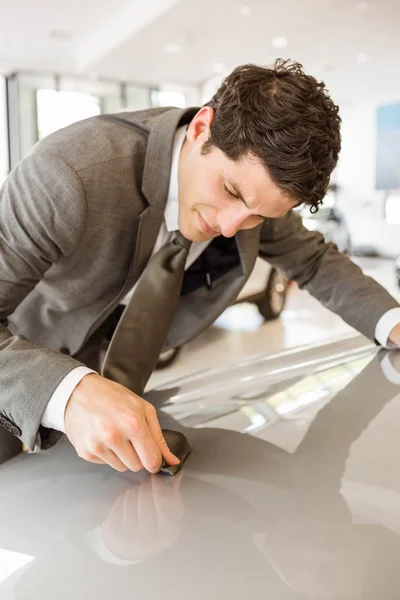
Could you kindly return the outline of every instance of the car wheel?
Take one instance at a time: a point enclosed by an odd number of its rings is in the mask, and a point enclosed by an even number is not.
[[[351,240],[349,235],[348,235],[345,242],[344,247],[342,251],[343,253],[348,254],[348,255],[352,253]]]
[[[257,304],[259,312],[263,316],[265,320],[270,320],[279,317],[284,307],[289,282],[286,276],[284,276],[282,272],[272,269],[268,282],[264,296]]]
[[[171,348],[161,353],[159,357],[158,361],[156,365],[156,369],[161,369],[165,368],[169,366],[175,361],[177,357],[180,352],[180,347],[176,348]]]

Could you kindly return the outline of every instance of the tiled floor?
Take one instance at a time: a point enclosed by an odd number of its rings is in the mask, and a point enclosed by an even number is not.
[[[169,381],[208,368],[238,361],[245,356],[278,352],[283,349],[339,336],[352,330],[342,319],[325,308],[306,292],[300,290],[292,283],[288,296],[285,309],[279,319],[273,321],[265,322],[261,319],[255,306],[250,304],[239,304],[228,309],[215,324],[183,348],[175,363],[166,369],[156,371],[149,380],[148,389]],[[367,274],[375,278],[395,297],[400,301],[400,290],[395,281],[393,261],[386,259],[357,258],[355,260]]]

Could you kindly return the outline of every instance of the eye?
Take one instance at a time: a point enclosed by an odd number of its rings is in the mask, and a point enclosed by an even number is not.
[[[241,200],[241,198],[235,194],[226,187],[225,183],[224,182],[223,187],[224,191],[230,195],[230,196]]]

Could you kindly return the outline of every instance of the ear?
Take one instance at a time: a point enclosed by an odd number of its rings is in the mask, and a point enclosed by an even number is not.
[[[187,130],[186,139],[190,142],[194,143],[199,142],[202,144],[209,138],[210,134],[210,129],[212,122],[214,118],[214,108],[207,106],[203,106],[194,117],[190,123]]]

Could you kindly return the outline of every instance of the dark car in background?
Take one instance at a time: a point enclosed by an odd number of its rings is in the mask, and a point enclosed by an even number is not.
[[[287,293],[290,282],[282,272],[270,266],[265,260],[258,257],[251,275],[236,300],[236,304],[244,302],[254,303],[257,307],[260,314],[265,320],[271,320],[279,317],[284,307]],[[156,368],[161,369],[171,365],[178,355],[181,347],[169,349],[161,353]]]
[[[342,252],[351,253],[351,239],[349,230],[344,217],[340,210],[336,206],[328,205],[322,205],[316,213],[311,213],[309,207],[302,207],[299,212],[306,228],[312,231],[316,230],[322,233],[327,242],[332,242],[337,245],[338,249]]]
[[[395,274],[398,285],[400,286],[400,256],[398,256],[395,260]]]

